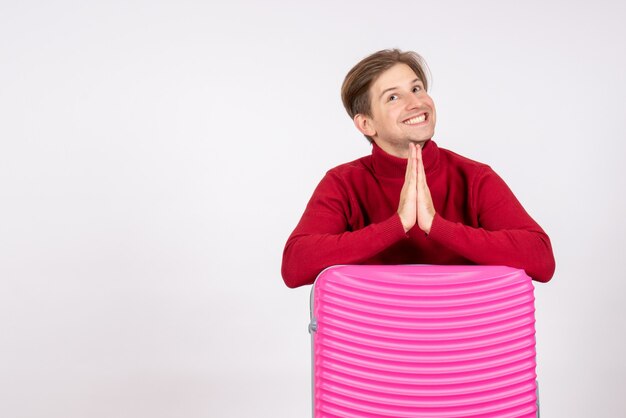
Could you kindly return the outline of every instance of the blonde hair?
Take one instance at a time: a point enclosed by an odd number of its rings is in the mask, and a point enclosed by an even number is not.
[[[371,116],[371,105],[369,91],[371,86],[381,74],[396,64],[401,63],[408,65],[422,82],[426,91],[428,90],[428,79],[426,73],[428,69],[426,62],[420,55],[412,51],[408,51],[404,52],[398,49],[385,49],[374,53],[361,60],[348,72],[343,82],[341,90],[341,96],[343,104],[349,116],[353,119],[355,115],[360,114]],[[366,136],[370,142],[373,140]]]

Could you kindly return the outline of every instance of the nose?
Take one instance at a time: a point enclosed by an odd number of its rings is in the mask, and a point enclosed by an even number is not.
[[[417,108],[419,108],[422,104],[422,99],[418,96],[414,94],[410,94],[407,98],[406,103],[406,108],[407,110],[411,110]]]

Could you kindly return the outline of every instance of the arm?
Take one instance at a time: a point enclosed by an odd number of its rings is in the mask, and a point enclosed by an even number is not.
[[[407,164],[404,183],[401,191],[397,213],[382,222],[371,224],[355,231],[350,228],[359,223],[353,218],[353,210],[357,205],[351,205],[349,192],[342,180],[330,172],[321,181],[309,202],[299,223],[287,241],[283,254],[282,275],[287,286],[292,288],[313,283],[316,277],[324,268],[339,264],[357,264],[376,255],[397,242],[408,237],[407,232],[416,225],[417,218],[418,176],[417,172],[418,156],[416,147],[412,144]]]
[[[287,241],[283,254],[282,273],[285,284],[292,288],[313,283],[316,277],[324,268],[338,264],[357,264],[376,255],[393,244],[406,237],[399,214],[395,214],[383,222],[369,225],[354,231],[350,230],[351,205],[349,193],[341,180],[331,173],[327,173],[314,192],[299,223]]]
[[[478,217],[479,228],[475,228],[456,222],[448,221],[436,213],[433,218],[428,237],[476,263],[486,265],[503,265],[524,269],[529,276],[538,281],[543,282],[549,281],[555,271],[555,262],[549,238],[539,225],[530,217],[502,179],[487,166],[477,176],[472,185],[470,199]]]

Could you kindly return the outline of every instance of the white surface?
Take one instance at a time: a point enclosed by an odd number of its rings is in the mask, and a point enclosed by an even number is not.
[[[152,417],[306,417],[310,414],[309,381],[308,288],[286,289],[280,276],[281,251],[316,184],[328,168],[369,153],[367,142],[353,127],[340,104],[339,87],[348,68],[367,54],[389,46],[416,50],[426,58],[433,74],[432,94],[438,111],[437,142],[441,146],[492,165],[552,239],[558,266],[552,283],[537,286],[537,321],[542,417],[605,417],[626,415],[625,314],[625,140],[625,6],[613,1],[579,2],[390,2],[368,1],[332,2],[201,2],[4,2],[0,3],[0,351],[0,417]]]

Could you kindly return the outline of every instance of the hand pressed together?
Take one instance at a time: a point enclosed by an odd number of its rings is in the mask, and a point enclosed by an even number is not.
[[[404,183],[401,192],[398,213],[406,233],[417,224],[419,228],[427,234],[430,232],[435,212],[430,191],[427,184],[422,155],[421,146],[410,142],[409,147],[409,153]]]

